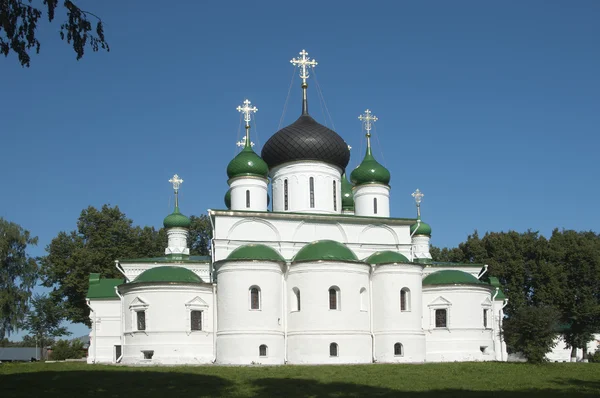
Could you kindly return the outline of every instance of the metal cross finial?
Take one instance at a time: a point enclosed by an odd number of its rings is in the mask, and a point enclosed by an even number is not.
[[[415,189],[417,190],[411,195],[414,197],[417,208],[418,214],[419,219],[420,217],[420,206],[422,199],[424,196],[424,195],[419,189]]]
[[[363,115],[361,115],[358,117],[363,123],[367,132],[367,136],[371,136],[370,132],[372,128],[372,123],[376,122],[378,119],[376,116],[372,115],[372,113],[368,108]]]
[[[173,188],[176,193],[178,191],[180,186],[184,181],[176,174],[168,181],[173,185]]]
[[[249,127],[251,119],[251,113],[255,113],[259,110],[254,106],[250,107],[251,103],[248,99],[247,99],[243,101],[243,106],[239,106],[235,109],[239,112],[245,113],[244,114],[244,120],[246,123],[246,127]]]
[[[300,78],[302,78],[304,84],[306,84],[306,80],[309,76],[308,72],[308,68],[314,68],[318,63],[314,59],[312,60],[308,57],[308,53],[304,49],[299,53],[302,57],[297,59],[295,58],[289,61],[295,66],[298,66],[300,69]]]
[[[353,148],[349,145],[347,145],[349,151],[350,150]]]
[[[240,147],[244,147],[246,143],[246,137],[244,136],[240,141],[236,142],[236,146]],[[250,142],[250,146],[253,147],[255,144],[256,143]]]

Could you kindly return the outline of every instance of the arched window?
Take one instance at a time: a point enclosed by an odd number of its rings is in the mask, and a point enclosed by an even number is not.
[[[291,311],[301,311],[301,307],[300,290],[296,287],[295,286],[292,290],[293,295],[291,302],[292,306]]]
[[[333,199],[334,211],[337,211],[337,192],[336,181],[333,181]]]
[[[394,346],[394,355],[397,356],[403,356],[403,345],[400,343],[395,343]]]
[[[410,311],[411,309],[411,303],[410,290],[405,287],[401,289],[400,296],[400,305],[401,311]]]
[[[249,290],[250,300],[250,309],[253,310],[260,310],[261,306],[260,289],[260,288],[256,286],[252,286]]]
[[[268,352],[268,348],[265,344],[259,346],[259,356],[262,357],[266,357]]]
[[[246,190],[246,208],[250,208],[250,191],[248,190]]]
[[[284,210],[288,210],[288,181],[286,178],[284,181]]]
[[[374,198],[373,201],[373,210],[374,214],[377,214],[378,209],[377,208],[377,198]]]
[[[336,286],[331,286],[328,292],[329,294],[329,309],[332,310],[340,310],[340,291],[338,287]]]
[[[338,344],[336,343],[331,343],[330,346],[330,356],[333,357],[338,357]]]
[[[447,326],[447,310],[445,309],[436,309],[435,312],[435,327],[438,328],[446,328]]]
[[[315,207],[314,194],[314,178],[312,177],[309,178],[310,192],[310,208],[314,208]]]
[[[365,289],[364,287],[360,289],[360,310],[363,311],[368,311],[368,300],[366,287]]]

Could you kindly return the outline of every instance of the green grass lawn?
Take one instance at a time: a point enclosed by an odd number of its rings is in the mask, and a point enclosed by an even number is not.
[[[268,367],[264,366],[236,367],[203,366],[195,367],[134,367],[91,365],[80,363],[27,363],[23,364],[0,364],[0,398],[19,397],[38,398],[118,397],[137,398],[259,397],[420,397],[425,398],[470,397],[600,397],[600,364],[564,363],[533,365],[518,363],[458,363],[411,365],[301,366]]]

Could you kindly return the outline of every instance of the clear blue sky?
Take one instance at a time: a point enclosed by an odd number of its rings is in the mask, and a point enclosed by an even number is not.
[[[43,256],[45,247],[58,232],[73,230],[81,210],[87,206],[118,205],[136,224],[160,227],[173,199],[168,179],[176,172],[183,178],[181,209],[186,214],[204,214],[208,208],[223,208],[223,196],[227,188],[225,168],[236,152],[235,143],[240,133],[240,118],[235,108],[247,97],[259,108],[253,138],[258,148],[278,129],[293,70],[289,60],[304,48],[320,63],[315,72],[336,131],[353,147],[350,168],[362,160],[365,140],[357,116],[369,107],[378,118],[374,154],[392,173],[392,217],[411,217],[416,214],[411,194],[418,187],[424,192],[423,217],[433,228],[432,244],[453,247],[474,231],[538,230],[547,236],[554,227],[598,231],[600,96],[600,1],[427,1],[411,2],[293,1],[222,2],[176,1],[119,2],[111,1],[86,2],[85,8],[103,17],[111,52],[88,53],[78,62],[71,48],[58,38],[58,23],[40,26],[41,54],[33,56],[31,68],[21,68],[14,55],[0,60],[0,129],[2,154],[0,158],[0,216],[22,225],[40,238],[39,246],[30,250],[31,255]],[[292,123],[300,113],[300,81],[296,76],[283,124]],[[319,122],[333,126],[320,107],[314,78],[309,81],[310,112]],[[77,336],[86,332],[79,325],[72,329]]]

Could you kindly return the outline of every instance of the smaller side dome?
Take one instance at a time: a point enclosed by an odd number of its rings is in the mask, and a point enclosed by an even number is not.
[[[227,209],[231,209],[231,189],[228,189],[224,197],[224,202],[225,204]]]
[[[352,190],[352,184],[348,181],[345,171],[342,175],[341,180],[342,205],[342,210],[354,210],[354,200]]]
[[[197,283],[202,283],[202,279],[189,269],[175,266],[161,266],[146,270],[136,277],[132,283],[159,282]]]
[[[174,212],[166,217],[163,222],[164,228],[189,228],[191,224],[191,220],[184,215],[179,212],[179,207],[175,207]]]
[[[410,263],[407,257],[400,253],[392,251],[379,251],[372,254],[364,260],[367,263],[374,265],[382,264],[399,263]]]
[[[421,222],[419,218],[417,223],[411,225],[410,230],[411,235],[420,235],[431,236],[432,230],[430,225],[422,221]]]
[[[228,165],[227,170],[227,174],[230,179],[232,178],[246,176],[254,176],[256,177],[267,178],[269,169],[266,163],[252,150],[251,146],[247,144],[244,148]]]
[[[389,170],[388,170],[378,162],[375,159],[372,155],[370,146],[369,146],[363,160],[360,165],[351,172],[351,180],[354,185],[373,184],[379,184],[388,185],[391,178]]]
[[[264,261],[285,262],[285,259],[281,255],[281,254],[274,249],[268,246],[261,244],[247,244],[249,245],[244,245],[237,248],[230,253],[226,259],[226,261],[235,260],[253,260]]]
[[[474,276],[465,272],[457,270],[443,270],[432,273],[422,280],[422,286],[429,285],[447,285],[462,284],[483,285],[484,283],[479,280]]]
[[[293,259],[293,262],[317,261],[321,260],[328,261],[360,262],[355,254],[355,253],[342,243],[331,240],[318,240],[310,243],[301,248],[297,253]]]

